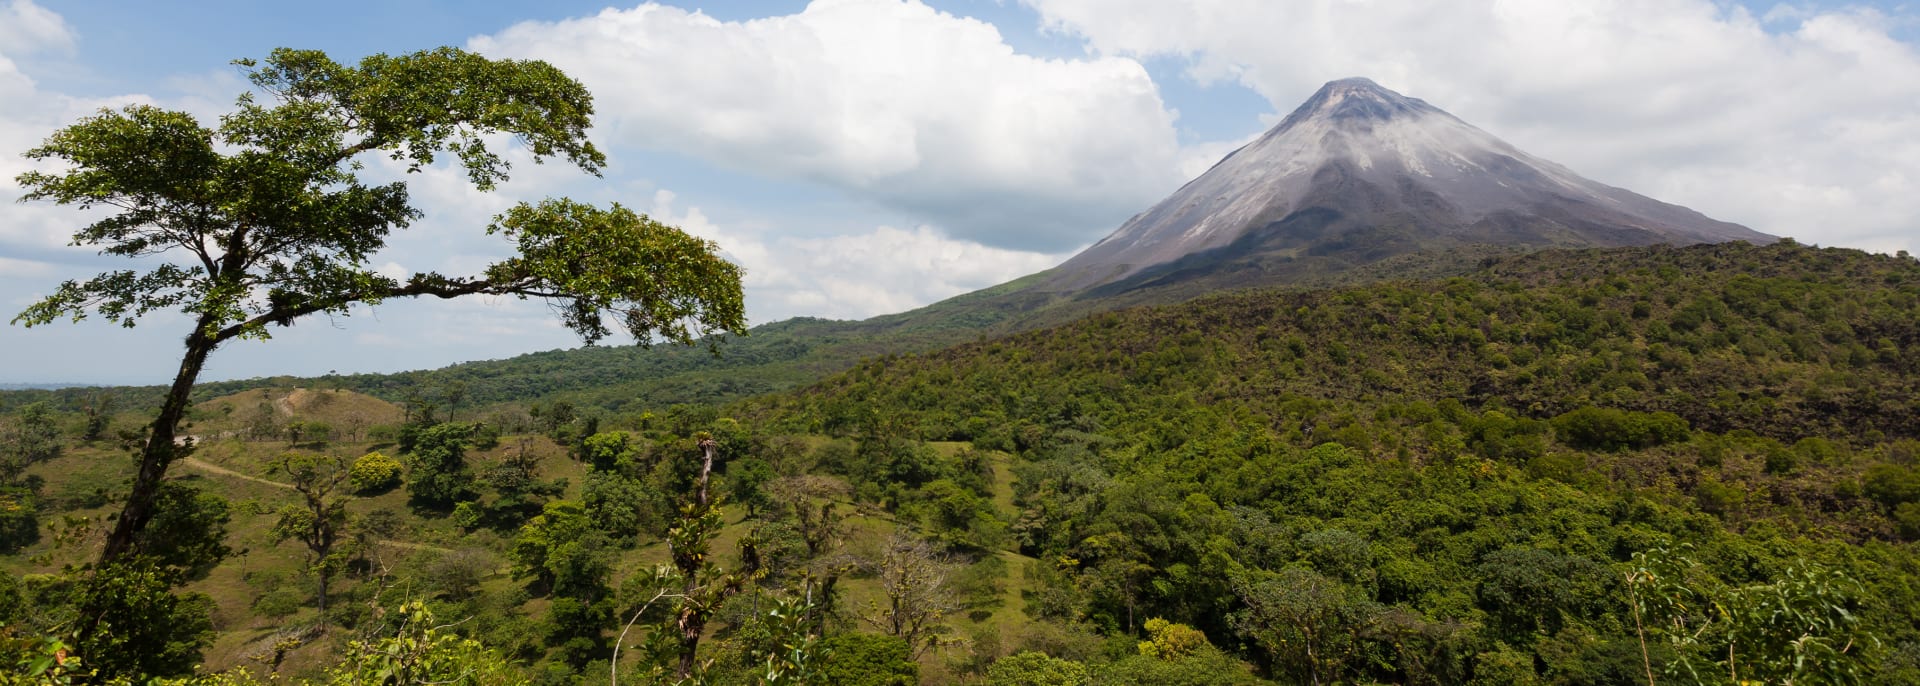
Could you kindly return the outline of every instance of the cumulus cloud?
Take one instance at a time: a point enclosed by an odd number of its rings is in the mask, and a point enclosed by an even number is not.
[[[45,50],[60,51],[71,51],[73,47],[73,34],[61,16],[28,0],[13,0],[0,7],[0,52],[17,56]]]
[[[732,23],[656,3],[555,23],[526,23],[471,41],[471,48],[493,55],[545,59],[580,79],[596,94],[602,129],[618,142],[677,152],[747,172],[822,183],[941,226],[955,237],[1010,249],[1058,250],[1090,242],[1182,182],[1174,119],[1144,67],[1130,58],[1043,59],[1016,53],[993,25],[936,11],[915,0],[816,0],[798,14]]]
[[[12,268],[42,270],[49,266],[37,260],[54,258],[75,228],[72,211],[60,211],[44,205],[22,205],[17,202],[24,192],[16,182],[15,177],[38,166],[20,154],[35,146],[60,125],[114,101],[75,98],[44,90],[19,65],[15,59],[38,51],[71,49],[72,36],[61,17],[32,3],[18,0],[0,8],[0,250],[13,257]]]
[[[1699,0],[1613,0],[1594,2],[1500,2],[1198,0],[1179,4],[1146,0],[1023,0],[1041,14],[1047,29],[1083,38],[1093,55],[1185,58],[1188,77],[1201,82],[1234,81],[1260,93],[1280,112],[1288,111],[1326,80],[1358,75],[1435,104],[1528,150],[1595,178],[1774,233],[1809,241],[1884,250],[1920,248],[1915,218],[1920,213],[1920,93],[1920,54],[1888,33],[1898,20],[1871,10],[1781,10],[1759,18],[1737,5]]]
[[[649,214],[654,218],[716,243],[729,259],[742,266],[750,318],[757,324],[802,315],[855,320],[909,309],[1044,270],[1065,259],[1067,253],[1043,253],[996,248],[947,236],[926,225],[905,229],[888,226],[834,236],[807,238],[716,225],[697,207],[677,208],[674,193],[664,190],[656,192]]]

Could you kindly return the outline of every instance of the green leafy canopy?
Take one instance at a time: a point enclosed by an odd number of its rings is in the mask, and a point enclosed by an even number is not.
[[[424,272],[399,280],[371,270],[368,259],[385,246],[387,235],[419,218],[404,181],[372,186],[359,179],[363,156],[384,153],[413,172],[451,155],[481,191],[507,179],[510,164],[486,142],[508,133],[538,162],[555,156],[597,176],[606,159],[586,138],[593,106],[586,88],[544,62],[489,59],[450,47],[399,56],[375,55],[348,67],[317,51],[276,49],[264,61],[238,60],[255,88],[211,129],[189,114],[141,104],[100,112],[56,132],[26,157],[67,162],[66,170],[26,172],[18,177],[29,199],[111,210],[110,214],[74,233],[72,244],[126,257],[179,256],[150,268],[108,271],[85,281],[69,281],[12,320],[28,327],[95,314],[128,327],[154,310],[180,309],[198,318],[198,334],[215,344],[233,338],[268,338],[267,326],[318,312],[345,315],[351,305],[401,297],[485,294],[548,299],[566,323],[590,343],[611,334],[607,316],[645,345],[657,336],[683,344],[703,335],[744,328],[738,268],[715,255],[715,246],[619,206],[602,209],[565,199],[519,204],[497,218],[488,231],[515,241],[518,254],[470,277]]]

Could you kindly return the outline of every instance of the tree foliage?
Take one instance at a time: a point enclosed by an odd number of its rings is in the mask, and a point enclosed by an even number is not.
[[[400,461],[375,450],[356,459],[349,470],[349,482],[354,492],[364,494],[377,494],[385,491],[400,483],[403,467]]]
[[[466,457],[466,450],[477,426],[465,423],[440,423],[421,429],[414,434],[406,457],[409,469],[406,480],[406,488],[413,501],[430,508],[447,509],[460,501],[469,500],[478,493]]]
[[[1091,682],[1087,665],[1074,661],[1058,659],[1039,652],[1028,651],[1004,657],[996,661],[989,667],[985,682],[991,686],[1083,686]]]
[[[879,558],[868,563],[879,582],[881,597],[871,601],[860,616],[863,621],[884,633],[905,640],[912,658],[917,659],[929,649],[939,645],[952,628],[947,623],[948,616],[961,608],[951,583],[955,568],[947,557],[928,542],[900,532],[888,541]]]
[[[1819,586],[1856,622],[1797,648],[1748,636],[1771,659],[1827,645],[1840,656],[1822,662],[1893,680],[1915,673],[1901,655],[1920,654],[1912,580],[1920,570],[1909,536],[1920,536],[1919,441],[1911,416],[1920,399],[1920,265],[1909,259],[1792,245],[1731,245],[1546,252],[1491,260],[1469,276],[1434,282],[1384,282],[1345,288],[1224,293],[1185,304],[1104,312],[1067,325],[923,354],[876,357],[801,391],[740,403],[744,417],[840,439],[821,448],[822,465],[856,481],[856,499],[937,525],[966,504],[961,469],[893,470],[901,451],[857,448],[938,439],[1011,452],[1013,510],[1006,519],[1011,544],[1030,557],[1024,606],[1036,621],[1080,623],[1136,644],[1139,621],[1154,617],[1194,627],[1280,681],[1335,683],[1642,683],[1689,652],[1725,661],[1721,638],[1684,650],[1656,637],[1643,657],[1622,572],[1636,552],[1685,543],[1700,552],[1695,588],[1763,588],[1777,595],[1804,564],[1832,572]],[[1772,617],[1802,612],[1760,603]]]
[[[738,269],[714,254],[714,246],[616,205],[603,209],[562,198],[516,204],[486,228],[513,244],[518,253],[468,277],[425,272],[401,278],[381,274],[370,262],[392,232],[420,218],[403,181],[372,185],[359,178],[364,156],[385,155],[412,173],[451,156],[475,187],[487,191],[508,177],[509,161],[487,143],[495,134],[511,135],[535,161],[556,157],[596,174],[605,158],[586,138],[593,106],[585,88],[544,62],[489,59],[449,47],[399,56],[373,55],[350,67],[315,51],[276,49],[264,61],[238,60],[258,94],[245,92],[216,128],[205,127],[190,114],[141,104],[103,111],[57,131],[27,157],[66,164],[64,169],[29,171],[17,177],[28,199],[110,211],[73,235],[73,243],[111,255],[147,259],[148,268],[109,271],[83,281],[67,281],[12,320],[30,326],[95,315],[128,327],[155,310],[180,310],[195,321],[186,338],[182,365],[150,430],[132,493],[102,553],[106,561],[131,553],[135,535],[152,518],[154,492],[177,452],[174,435],[206,357],[227,340],[270,337],[269,329],[318,312],[346,316],[354,306],[417,296],[502,295],[551,301],[567,325],[591,343],[611,334],[608,317],[644,344],[658,336],[677,342],[743,326]]]
[[[162,485],[157,499],[158,513],[152,523],[140,533],[139,544],[147,559],[157,564],[178,570],[188,579],[201,579],[233,551],[225,542],[234,509],[225,498],[188,483],[171,481]]]
[[[315,577],[317,583],[316,604],[322,614],[327,611],[329,580],[343,568],[349,551],[340,549],[350,523],[350,514],[346,508],[349,497],[339,489],[353,474],[344,458],[303,453],[287,453],[274,462],[274,470],[286,476],[301,497],[301,503],[288,505],[281,509],[271,532],[277,542],[294,539],[307,548],[307,568]]]

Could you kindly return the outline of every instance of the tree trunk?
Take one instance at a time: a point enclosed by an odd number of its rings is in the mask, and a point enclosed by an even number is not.
[[[836,588],[839,577],[839,573],[832,573],[825,576],[821,584],[820,603],[809,610],[815,614],[815,628],[817,633],[822,636],[826,635],[828,618],[837,598],[837,592]]]
[[[317,604],[318,611],[322,617],[322,626],[324,626],[325,618],[325,613],[327,609],[328,587],[329,574],[327,570],[323,569],[317,572],[317,589],[318,593]]]
[[[683,680],[691,675],[696,664],[697,647],[702,637],[707,613],[710,609],[695,605],[700,601],[701,581],[698,574],[701,565],[682,565],[680,570],[685,579],[682,600],[676,623],[679,634],[680,653],[676,669],[676,677]],[[702,517],[708,512],[710,503],[708,491],[710,476],[718,444],[712,438],[704,438],[697,443],[703,454],[703,464],[696,486],[695,514]],[[713,597],[723,598],[716,593]]]
[[[135,539],[151,519],[158,490],[168,467],[175,458],[186,454],[175,443],[177,426],[186,413],[191,391],[207,357],[219,343],[205,333],[210,321],[203,316],[185,342],[186,348],[180,368],[151,428],[150,435],[141,453],[139,468],[124,508],[107,538],[100,557],[101,564],[110,563],[139,552],[135,547]]]

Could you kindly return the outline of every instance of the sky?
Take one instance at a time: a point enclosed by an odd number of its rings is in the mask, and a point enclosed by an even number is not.
[[[373,159],[369,180],[406,180],[424,216],[372,260],[385,273],[474,273],[510,250],[481,229],[511,204],[553,196],[627,205],[713,242],[743,269],[749,319],[754,325],[799,316],[856,319],[905,310],[1047,269],[1105,235],[1283,117],[1326,81],[1359,75],[1442,108],[1522,149],[1594,179],[1808,244],[1920,253],[1920,5],[1905,1],[1788,3],[1673,0],[856,0],[645,3],[401,0],[312,3],[0,0],[0,310],[9,318],[65,281],[134,265],[67,243],[89,214],[44,202],[21,203],[17,174],[44,166],[21,156],[55,130],[100,109],[152,103],[214,122],[248,86],[232,61],[281,46],[320,49],[339,61],[453,45],[493,57],[547,60],[588,86],[597,101],[593,139],[611,158],[603,179],[557,164],[517,164],[512,182],[481,194],[445,165],[411,175]],[[543,304],[509,299],[396,302],[274,330],[273,340],[231,342],[213,355],[202,379],[415,370],[580,345]],[[97,321],[0,327],[0,383],[165,383],[177,367],[187,319],[157,312],[129,330]]]

